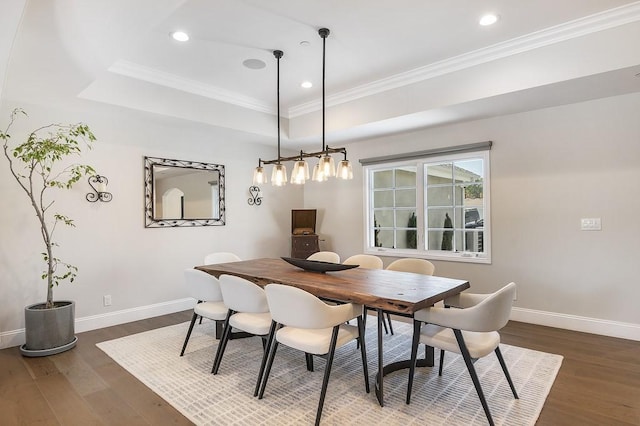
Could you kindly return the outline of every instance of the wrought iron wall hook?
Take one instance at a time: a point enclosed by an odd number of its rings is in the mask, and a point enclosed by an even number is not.
[[[110,202],[112,199],[112,194],[106,190],[108,184],[108,180],[105,176],[96,175],[88,177],[88,182],[91,187],[96,193],[87,193],[86,196],[87,201],[92,202],[96,202],[99,200],[102,202]]]
[[[262,199],[263,198],[259,196],[260,192],[260,188],[257,186],[250,186],[249,188],[249,192],[251,197],[248,200],[248,204],[251,205],[261,205]]]

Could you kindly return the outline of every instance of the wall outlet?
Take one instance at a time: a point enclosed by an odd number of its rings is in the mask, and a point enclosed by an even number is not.
[[[103,306],[111,306],[112,304],[112,299],[111,295],[104,295],[103,298]]]
[[[581,230],[590,231],[600,231],[601,229],[601,218],[582,218],[581,221]]]

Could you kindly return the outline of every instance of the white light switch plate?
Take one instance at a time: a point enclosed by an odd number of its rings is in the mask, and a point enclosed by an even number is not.
[[[581,230],[592,231],[597,231],[601,230],[601,218],[582,218],[581,221]]]

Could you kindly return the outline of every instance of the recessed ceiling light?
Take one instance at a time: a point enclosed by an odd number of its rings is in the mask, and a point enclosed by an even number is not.
[[[175,31],[170,34],[173,39],[177,41],[184,42],[188,41],[189,40],[189,36],[187,33],[180,31]]]
[[[243,61],[243,65],[247,68],[252,69],[260,69],[265,68],[266,65],[264,61],[257,59],[248,59]]]
[[[300,45],[301,46],[306,47],[310,45],[310,42],[305,40],[304,40],[299,43]]]
[[[309,81],[304,81],[301,83],[301,87],[304,88],[310,88],[314,85]]]
[[[488,26],[493,24],[497,22],[499,18],[498,15],[492,14],[487,14],[483,16],[479,19],[479,24],[483,26]]]

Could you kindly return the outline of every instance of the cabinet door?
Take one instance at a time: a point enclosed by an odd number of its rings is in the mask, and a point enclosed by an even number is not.
[[[303,236],[292,236],[291,257],[305,259],[312,254],[319,251],[318,235],[305,235]]]

